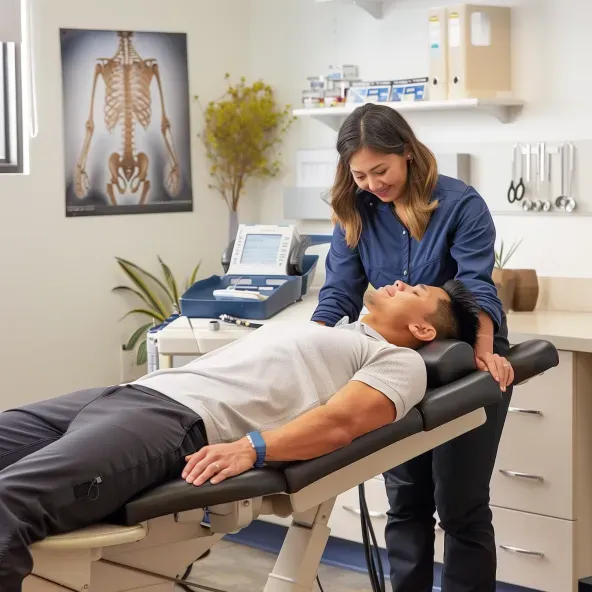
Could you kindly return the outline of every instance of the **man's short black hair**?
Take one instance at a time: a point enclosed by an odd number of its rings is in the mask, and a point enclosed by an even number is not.
[[[475,347],[480,327],[480,321],[479,317],[481,309],[472,292],[459,280],[449,280],[442,287],[448,296],[450,300],[440,299],[436,312],[430,316],[429,321],[434,325],[439,339],[453,339],[467,342],[471,347]]]

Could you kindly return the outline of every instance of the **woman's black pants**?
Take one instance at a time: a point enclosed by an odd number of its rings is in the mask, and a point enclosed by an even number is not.
[[[436,509],[444,535],[444,561],[441,585],[442,592],[495,592],[497,559],[490,501],[490,482],[499,443],[511,397],[511,386],[504,394],[502,401],[486,409],[487,420],[485,424],[391,470],[384,475],[390,507],[385,534],[393,592],[432,592],[434,567],[435,520],[434,515]],[[494,350],[503,357],[508,349],[508,341],[504,337],[495,337]]]

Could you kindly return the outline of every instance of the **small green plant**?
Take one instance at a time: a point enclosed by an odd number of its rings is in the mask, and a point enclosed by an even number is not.
[[[216,101],[210,101],[203,110],[205,122],[203,131],[199,136],[203,142],[210,165],[209,172],[214,181],[208,187],[217,191],[226,203],[230,211],[236,212],[240,198],[244,191],[247,180],[251,178],[275,177],[280,171],[280,161],[274,158],[273,151],[289,128],[295,118],[290,114],[290,105],[280,107],[276,102],[272,88],[260,80],[247,86],[245,77],[241,77],[237,84],[228,83],[226,91],[222,97]],[[224,79],[229,80],[231,75],[226,74]],[[199,96],[194,96],[195,100],[199,101]]]
[[[124,351],[130,351],[138,347],[137,354],[137,364],[142,365],[147,361],[146,338],[146,333],[150,327],[163,321],[175,312],[180,311],[180,303],[179,299],[183,292],[195,283],[201,262],[196,265],[190,276],[185,282],[183,291],[179,292],[179,285],[170,269],[159,256],[158,260],[164,275],[164,281],[136,264],[116,256],[116,261],[127,277],[131,280],[135,287],[120,285],[111,290],[115,292],[132,294],[140,300],[140,306],[125,313],[121,320],[133,314],[149,317],[151,321],[140,326],[132,333],[127,342],[123,347]]]
[[[504,252],[504,242],[505,241],[501,240],[500,249],[495,251],[495,267],[500,269],[504,269],[522,242],[523,238],[518,241],[515,241],[512,245],[507,252]]]

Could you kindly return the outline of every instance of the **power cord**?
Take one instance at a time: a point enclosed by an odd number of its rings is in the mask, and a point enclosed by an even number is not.
[[[359,496],[361,526],[366,562],[373,592],[385,592],[385,582],[383,566],[373,526],[371,522],[368,508],[365,496],[365,489],[364,482],[358,486]]]

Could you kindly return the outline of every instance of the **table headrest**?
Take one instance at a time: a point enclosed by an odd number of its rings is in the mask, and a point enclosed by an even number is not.
[[[477,370],[474,358],[474,350],[468,343],[455,340],[435,340],[419,348],[418,351],[426,364],[427,372],[428,388],[437,388],[444,385],[449,384]]]

